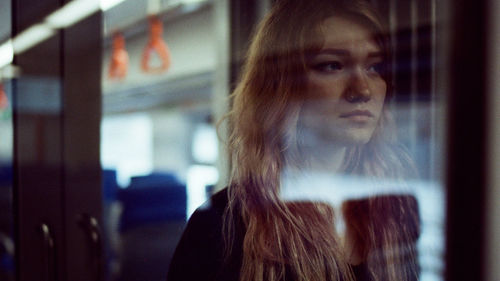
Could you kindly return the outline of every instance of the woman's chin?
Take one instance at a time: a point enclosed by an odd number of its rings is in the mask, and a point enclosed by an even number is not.
[[[367,144],[370,140],[373,134],[374,129],[368,128],[352,128],[341,131],[343,132],[338,132],[338,131],[328,137],[331,139],[329,140],[340,145],[349,147],[350,146],[361,146]]]

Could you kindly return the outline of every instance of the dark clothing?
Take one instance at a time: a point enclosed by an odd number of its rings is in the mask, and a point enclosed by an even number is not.
[[[223,216],[227,203],[227,192],[224,190],[217,193],[206,203],[195,211],[189,220],[183,235],[176,249],[170,265],[167,281],[235,281],[239,280],[239,274],[242,262],[242,248],[245,231],[245,227],[240,218],[236,218],[236,231],[231,255],[228,259],[224,259],[224,243],[222,234],[223,220]],[[363,264],[351,267],[357,281],[369,281],[370,279],[367,267]]]
[[[239,280],[239,275],[242,259],[242,247],[245,230],[243,224],[237,222],[237,232],[235,235],[232,253],[230,258],[224,260],[224,243],[222,235],[223,219],[224,211],[227,205],[227,192],[224,190],[217,193],[206,203],[196,210],[189,220],[183,235],[176,249],[169,268],[167,281],[207,281],[211,280],[224,281],[235,281]]]

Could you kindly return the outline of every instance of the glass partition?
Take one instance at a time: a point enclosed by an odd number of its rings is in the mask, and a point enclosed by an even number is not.
[[[0,145],[0,208],[1,212],[0,225],[0,280],[14,280],[15,268],[14,222],[13,195],[13,173],[12,167],[13,153],[13,137],[11,97],[11,82],[7,79],[3,79],[0,85],[0,138],[2,141]]]
[[[477,73],[471,70],[475,56],[463,50],[469,47],[483,60],[482,45],[455,44],[465,42],[450,26],[480,27],[483,10],[466,15],[450,1],[343,0],[186,0],[54,1],[45,7],[18,2],[19,19],[12,20],[11,1],[1,1],[0,36],[0,280],[15,280],[14,198],[20,189],[30,199],[17,206],[24,219],[41,229],[42,242],[30,238],[28,231],[37,231],[27,223],[18,223],[20,244],[44,246],[23,262],[29,265],[43,260],[36,268],[61,278],[85,272],[112,281],[200,280],[211,278],[217,280],[340,280],[437,281],[446,279],[445,273],[473,256],[460,259],[454,246],[469,233],[479,236],[480,220],[474,222],[478,229],[466,229],[455,239],[446,232],[481,217],[486,150],[481,147],[486,136],[460,136],[460,132],[483,126],[484,61]],[[13,161],[48,182],[16,172],[16,180],[30,184],[17,190],[13,187]],[[480,190],[468,202],[466,184],[476,181],[464,173],[469,165]],[[478,92],[469,107],[465,89],[449,90],[462,83]],[[13,118],[12,95],[23,120]],[[460,52],[469,54],[464,65],[456,58]],[[16,36],[11,38],[11,22],[16,22]],[[80,251],[76,258],[66,264],[67,256]],[[46,164],[48,172],[40,168],[31,162]],[[99,153],[101,166],[91,161]],[[470,266],[476,270],[482,259]],[[471,26],[458,23],[470,19]],[[42,233],[50,226],[56,231]],[[475,245],[466,245],[473,254]],[[451,184],[459,189],[445,190]]]
[[[12,85],[11,81],[12,75],[12,68],[2,66],[0,68],[0,280],[13,281],[15,276],[15,253],[13,193],[13,171],[12,167],[13,157],[13,129],[12,106]],[[11,5],[10,1],[0,1],[2,8],[0,12],[0,64],[3,64],[10,59],[9,53],[5,51],[9,49],[7,41],[11,35],[11,18],[10,9]]]
[[[229,85],[236,86],[239,82],[259,85],[262,94],[284,98],[280,106],[270,100],[255,100],[262,108],[251,108],[252,104],[239,104],[238,94],[232,102],[236,113],[246,117],[229,116],[228,133],[223,132],[223,146],[234,144],[230,135],[249,126],[266,134],[280,129],[287,133],[274,135],[282,143],[260,142],[258,138],[244,146],[231,148],[247,153],[259,145],[266,153],[256,160],[269,165],[280,163],[280,200],[285,204],[324,203],[331,207],[336,219],[336,232],[354,257],[351,263],[364,265],[376,274],[389,274],[383,270],[376,273],[377,261],[388,266],[387,250],[395,251],[394,262],[405,263],[404,272],[423,281],[443,280],[444,265],[445,194],[443,184],[443,138],[444,94],[438,87],[442,62],[438,57],[438,25],[442,20],[434,0],[401,2],[388,0],[371,2],[380,16],[381,29],[366,26],[366,20],[357,21],[365,15],[350,11],[350,16],[326,17],[321,21],[315,19],[313,13],[303,16],[318,24],[309,27],[312,34],[306,42],[313,52],[305,54],[307,87],[295,73],[281,73],[292,78],[292,84],[303,90],[302,97],[291,102],[280,94],[286,87],[267,93],[265,82],[252,80],[241,69],[231,70],[239,75]],[[118,280],[161,280],[165,275],[175,247],[191,214],[227,181],[228,172],[215,165],[221,157],[229,157],[219,147],[214,117],[217,107],[229,103],[229,98],[215,101],[216,71],[224,60],[216,54],[217,38],[221,38],[214,16],[222,6],[210,1],[125,1],[104,13],[102,86],[103,92],[103,113],[101,135],[101,155],[104,172],[104,197],[109,277]],[[226,32],[232,34],[232,66],[244,64],[248,48],[268,53],[276,61],[285,58],[278,52],[258,45],[250,46],[251,35],[258,33],[257,23],[274,5],[271,0],[253,5],[236,2],[229,6],[233,15]],[[232,172],[246,166],[249,155],[239,157],[232,154]],[[281,106],[297,114],[284,115],[277,120]],[[263,61],[254,71],[266,71],[268,61]],[[249,38],[237,33],[254,29]],[[279,68],[266,79],[278,79]],[[280,151],[279,161],[271,156],[276,150]],[[249,88],[238,92],[242,96],[253,91]],[[367,72],[366,76],[355,76],[359,69]],[[373,248],[378,242],[382,245],[379,253]],[[291,26],[281,26],[284,35]],[[232,174],[233,185],[239,179]],[[321,23],[323,32],[316,32]],[[332,52],[340,48],[344,53]]]

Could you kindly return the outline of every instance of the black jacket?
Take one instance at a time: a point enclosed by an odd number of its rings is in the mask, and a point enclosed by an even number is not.
[[[222,234],[223,218],[223,214],[227,204],[227,194],[226,189],[212,196],[212,198],[194,212],[189,221],[176,249],[170,265],[167,281],[207,281],[211,280],[224,281],[235,281],[239,280],[239,272],[242,260],[242,247],[245,230],[244,225],[237,221],[238,231],[235,236],[232,253],[230,258],[224,260],[224,244]]]
[[[223,216],[227,203],[227,188],[212,196],[212,198],[194,212],[189,221],[176,249],[170,265],[168,274],[167,281],[238,281],[242,260],[242,248],[245,231],[245,227],[240,218],[236,218],[236,231],[231,256],[227,259],[224,258],[224,245],[222,233],[223,221]],[[355,277],[357,281],[369,281],[370,279],[366,266],[363,264],[352,267]]]

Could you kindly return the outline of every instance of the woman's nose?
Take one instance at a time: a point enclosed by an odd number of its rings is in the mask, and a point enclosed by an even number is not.
[[[361,102],[368,102],[371,98],[371,92],[367,80],[367,78],[364,73],[360,70],[353,70],[350,77],[349,82],[349,86],[346,93],[345,97],[347,101],[352,103]]]

